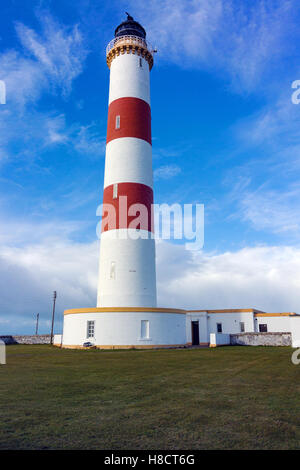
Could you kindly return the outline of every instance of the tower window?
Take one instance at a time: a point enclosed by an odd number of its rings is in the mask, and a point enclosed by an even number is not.
[[[142,62],[142,58],[139,58],[139,67],[142,67],[143,63]]]
[[[113,185],[113,199],[117,199],[118,197],[118,185],[117,183]]]
[[[241,333],[245,332],[245,323],[244,322],[240,322],[240,332],[243,332]]]
[[[142,320],[141,323],[141,339],[149,339],[150,337],[149,321],[147,320]]]
[[[120,129],[120,115],[118,115],[116,116],[115,129]]]
[[[110,279],[114,280],[115,278],[116,263],[113,261],[111,262],[110,271]]]
[[[87,321],[87,338],[92,338],[94,337],[95,323],[94,321]]]
[[[222,333],[222,323],[217,323],[217,333]]]

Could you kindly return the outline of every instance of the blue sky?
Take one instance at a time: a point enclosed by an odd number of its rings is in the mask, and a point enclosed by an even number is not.
[[[125,18],[124,10],[128,11],[146,28],[149,41],[158,49],[151,75],[151,96],[155,198],[157,203],[205,203],[205,244],[202,253],[188,253],[183,246],[161,241],[157,246],[157,269],[159,301],[160,306],[196,308],[254,307],[270,311],[300,311],[300,252],[299,241],[300,219],[300,107],[291,102],[291,83],[299,78],[300,5],[298,1],[229,0],[93,1],[86,0],[36,1],[11,0],[4,4],[0,21],[0,77],[7,85],[7,103],[0,108],[0,333],[33,333],[35,313],[41,313],[41,332],[49,331],[52,290],[58,290],[57,326],[59,332],[63,308],[95,306],[99,247],[96,235],[96,209],[102,198],[109,74],[105,58],[105,46],[112,39],[115,27]]]

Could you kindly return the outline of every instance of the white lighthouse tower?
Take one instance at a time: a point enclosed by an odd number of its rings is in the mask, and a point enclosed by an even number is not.
[[[153,51],[146,39],[146,32],[142,26],[127,14],[127,19],[115,29],[115,38],[108,44],[106,54],[107,64],[110,69],[110,82],[103,204],[97,308],[73,309],[64,311],[63,347],[83,347],[87,342],[101,348],[138,348],[165,347],[186,344],[185,317],[185,310],[157,308],[154,229],[152,208],[153,204],[152,150],[151,131],[150,84],[150,74],[153,64]]]
[[[150,95],[150,73],[153,63],[152,50],[146,42],[146,32],[141,25],[128,15],[128,19],[116,28],[115,37],[107,46],[107,63],[110,69],[110,81],[105,174],[103,203],[108,206],[103,215],[107,214],[107,224],[103,220],[101,240],[99,286],[97,307],[156,307],[155,242],[152,235],[154,230],[151,212],[153,201],[151,122]]]

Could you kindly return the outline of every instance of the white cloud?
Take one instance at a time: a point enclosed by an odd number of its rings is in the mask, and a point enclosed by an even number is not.
[[[85,228],[85,222],[73,220],[66,221],[56,218],[54,218],[47,222],[36,222],[10,219],[9,216],[4,217],[2,216],[0,220],[0,247],[3,246],[10,247],[15,246],[15,247],[27,245],[33,246],[37,245],[41,239],[46,245],[49,241],[50,245],[60,240],[65,240],[71,238],[76,233],[80,232],[81,229]]]
[[[87,154],[91,156],[104,156],[105,152],[106,144],[106,140],[105,136],[98,134],[96,123],[91,124],[86,126],[79,126],[73,139],[73,143],[76,150],[81,153]]]
[[[47,77],[51,77],[52,84],[61,88],[64,95],[70,94],[73,80],[82,72],[83,64],[87,54],[84,44],[82,35],[76,25],[69,29],[55,21],[51,16],[46,14],[40,18],[42,26],[42,33],[39,35],[32,29],[21,23],[16,23],[16,29],[20,40],[26,51],[32,55]]]
[[[66,133],[66,125],[65,116],[62,114],[56,116],[46,117],[45,122],[46,130],[45,141],[50,144],[59,144],[68,142],[68,137]]]
[[[280,96],[257,113],[248,117],[234,127],[234,134],[238,148],[238,156],[243,155],[243,163],[228,170],[224,181],[225,185],[231,188],[228,198],[229,203],[236,203],[238,209],[233,213],[233,217],[249,222],[254,229],[266,231],[294,238],[299,235],[300,225],[300,188],[298,175],[300,166],[300,140],[299,119],[300,107],[291,103],[291,90],[289,82]],[[246,159],[242,153],[246,153]]]
[[[176,176],[180,173],[181,173],[181,168],[177,165],[173,165],[175,164],[171,165],[168,165],[162,166],[154,170],[154,178],[157,179],[170,179]]]
[[[0,252],[0,281],[1,303],[1,319],[10,321],[10,325],[3,325],[1,329],[8,328],[11,333],[19,333],[21,329],[28,331],[25,325],[21,325],[38,312],[41,314],[41,320],[49,320],[51,312],[51,301],[52,291],[57,290],[58,294],[57,303],[57,318],[61,321],[62,311],[66,308],[90,306],[94,306],[96,301],[96,286],[98,263],[98,243],[86,244],[77,244],[65,241],[44,240],[44,242],[19,248],[15,247],[1,247]]]
[[[235,134],[237,138],[245,143],[249,146],[267,145],[272,146],[278,153],[278,149],[283,147],[286,149],[288,145],[294,145],[300,143],[300,131],[299,124],[300,106],[291,103],[292,90],[289,82],[286,82],[284,87],[279,96],[274,96],[272,101],[266,105],[256,113],[237,123],[235,127]]]
[[[28,102],[35,102],[40,96],[42,89],[47,86],[47,78],[42,69],[37,62],[31,59],[23,57],[21,54],[14,50],[11,50],[0,54],[0,60],[1,80],[5,81],[6,89],[6,109],[17,104],[22,108]]]
[[[76,122],[69,127],[66,121],[66,116],[63,114],[50,116],[44,115],[41,120],[40,114],[38,118],[41,122],[42,126],[44,127],[43,131],[44,145],[46,146],[62,144],[69,146],[70,149],[75,149],[80,154],[84,154],[91,157],[98,156],[104,156],[105,153],[106,141],[105,137],[99,133],[98,124],[94,122],[88,125],[83,126]]]
[[[234,252],[227,252],[220,254],[193,254],[185,251],[183,247],[165,243],[157,244],[158,270],[158,282],[159,304],[163,306],[181,306],[188,308],[210,309],[215,308],[248,308],[255,307],[269,312],[288,311],[300,311],[299,289],[300,285],[300,249],[293,247],[259,247],[247,248]]]
[[[16,23],[17,33],[24,50],[23,54],[14,49],[1,53],[0,59],[1,80],[5,80],[7,95],[7,106],[16,105],[23,107],[39,99],[42,91],[53,91],[60,88],[64,96],[70,93],[73,81],[82,71],[87,52],[83,38],[77,26],[69,28],[59,24],[49,15],[45,15],[41,20],[42,31],[40,35],[22,23]]]
[[[237,89],[255,91],[258,83],[280,57],[288,55],[292,38],[297,36],[297,17],[294,12],[299,8],[295,0],[269,2],[265,0],[255,0],[249,3],[237,2],[233,0],[190,0],[184,2],[180,0],[153,0],[144,5],[131,1],[132,9],[145,27],[158,49],[157,62],[161,59],[172,62],[184,67],[205,68],[217,67],[222,75],[226,74]]]
[[[79,133],[78,129],[67,130],[65,115],[54,112],[38,112],[35,105],[44,92],[55,92],[59,89],[65,98],[71,91],[73,81],[82,71],[87,52],[85,48],[83,38],[77,26],[66,27],[58,23],[50,15],[46,14],[41,19],[41,34],[37,33],[22,23],[16,24],[16,29],[24,50],[22,54],[16,50],[10,50],[0,54],[0,62],[1,80],[5,80],[6,88],[6,105],[1,106],[0,123],[0,160],[4,161],[10,157],[17,158],[21,156],[30,160],[44,148],[49,145],[66,143],[70,141],[69,132]],[[80,141],[79,137],[73,136],[75,143]]]
[[[164,307],[172,307],[208,309],[215,308],[240,308],[255,307],[267,311],[300,311],[299,289],[300,283],[300,248],[290,247],[261,247],[245,248],[239,251],[218,254],[210,253],[193,253],[185,250],[183,246],[164,242],[157,242],[158,304]],[[34,327],[34,313],[39,312],[44,323],[44,332],[51,315],[51,297],[53,289],[58,291],[57,318],[61,321],[63,309],[95,306],[97,286],[99,243],[76,243],[69,241],[67,233],[56,238],[45,235],[46,230],[40,230],[40,239],[19,247],[2,244],[0,250],[0,258],[1,332],[20,333]]]
[[[300,230],[300,185],[292,185],[291,188],[278,190],[267,190],[260,188],[253,192],[245,192],[240,199],[240,204],[241,210],[240,214],[242,219],[250,222],[255,229],[260,230],[266,230],[278,233],[299,234]]]
[[[272,169],[265,169],[266,176],[264,178],[262,169],[259,180],[264,180],[262,184],[257,183],[254,173],[253,178],[248,175],[254,172],[252,165],[245,165],[245,168],[241,167],[237,167],[225,181],[226,185],[231,187],[231,191],[227,194],[226,203],[230,205],[230,215],[226,218],[229,220],[237,220],[249,223],[251,228],[257,231],[263,231],[282,236],[285,240],[289,239],[289,242],[297,242],[300,231],[300,186],[298,181],[290,179],[287,182],[281,169],[278,174],[272,174]],[[242,172],[249,174],[246,176],[242,176]],[[272,166],[272,162],[268,163]]]
[[[31,162],[38,158],[41,159],[44,151],[53,146],[62,145],[66,147],[71,151],[76,151],[78,155],[86,155],[90,157],[103,157],[105,153],[105,137],[99,133],[98,125],[94,122],[89,125],[83,126],[79,123],[68,124],[65,114],[53,112],[39,112],[35,110],[27,110],[22,113],[16,112],[14,108],[4,110],[0,117],[0,161],[4,161],[8,159],[21,159],[27,163]]]

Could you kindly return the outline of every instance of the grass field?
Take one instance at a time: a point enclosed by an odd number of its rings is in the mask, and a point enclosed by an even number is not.
[[[300,367],[291,363],[292,348],[258,347],[228,347],[212,349],[137,351],[62,350],[48,346],[19,346],[7,346],[7,365],[0,367],[0,449],[216,449],[300,449],[299,405],[300,399]]]

